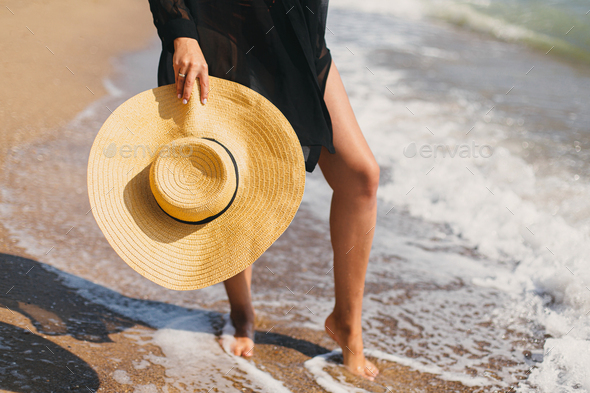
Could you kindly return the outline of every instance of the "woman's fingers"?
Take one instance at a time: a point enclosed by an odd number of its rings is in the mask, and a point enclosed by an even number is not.
[[[176,81],[176,86],[177,94],[178,98],[181,98],[183,93],[185,80],[186,80],[186,76],[182,76],[182,75],[186,75],[187,70],[180,71],[180,69],[176,70],[175,68],[175,73],[176,73],[175,77]]]
[[[184,81],[183,102],[186,104],[190,98],[195,88],[197,81],[197,76],[200,89],[200,98],[202,103],[205,104],[208,96],[209,87],[208,72],[208,68],[206,64],[199,66],[195,65],[191,65]]]
[[[177,60],[178,53],[175,53],[173,60],[173,67],[175,75],[175,80],[177,97],[181,99],[184,89],[184,83],[186,79],[187,69],[188,71],[188,65]],[[185,75],[184,77],[180,75]]]
[[[196,67],[192,66],[191,65],[187,72],[186,77],[184,81],[183,97],[183,103],[186,104],[190,98],[194,87],[197,75]]]
[[[206,104],[208,96],[209,90],[209,85],[208,70],[206,66],[199,75],[199,80],[201,91],[201,103]]]
[[[177,95],[179,99],[182,98],[184,104],[187,104],[193,92],[197,77],[199,78],[200,95],[201,101],[204,105],[207,99],[209,88],[208,71],[208,67],[198,43],[195,39],[184,37],[179,37],[174,40],[174,45],[175,49],[173,59],[173,63],[175,75]]]

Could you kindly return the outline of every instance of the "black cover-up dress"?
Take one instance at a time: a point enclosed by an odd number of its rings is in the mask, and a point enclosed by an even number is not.
[[[190,37],[198,40],[208,66],[210,75],[240,83],[258,92],[278,107],[289,121],[299,138],[306,161],[306,171],[313,172],[319,158],[322,144],[331,153],[335,152],[332,140],[332,123],[323,97],[332,58],[325,41],[325,36],[328,0],[149,0],[155,26],[162,43],[162,50],[158,71],[158,86],[175,83],[173,64],[174,39],[180,37]]]

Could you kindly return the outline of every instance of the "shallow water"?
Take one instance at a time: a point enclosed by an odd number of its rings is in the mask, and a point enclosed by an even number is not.
[[[411,215],[448,226],[451,233],[472,245],[491,265],[491,271],[470,277],[451,263],[453,273],[478,287],[496,288],[513,299],[491,313],[496,324],[539,338],[544,334],[553,338],[545,343],[546,360],[532,372],[529,382],[538,384],[541,391],[590,389],[572,349],[579,344],[580,356],[588,345],[590,300],[587,249],[588,227],[588,132],[590,128],[587,109],[590,74],[587,68],[521,45],[509,44],[430,20],[393,20],[386,16],[370,15],[372,36],[350,30],[345,17],[334,19],[342,22],[342,27],[331,25],[334,41],[342,41],[354,55],[341,51],[342,57],[336,59],[351,94],[354,108],[381,166],[390,169],[391,182],[380,187],[379,196],[392,205],[406,208]],[[491,147],[494,153],[486,157],[474,145]],[[382,39],[376,39],[377,32],[386,32]],[[456,146],[460,154],[450,157]],[[364,74],[357,71],[368,66]]]
[[[355,11],[335,6],[329,14],[327,40],[364,133],[382,169],[375,240],[367,277],[364,320],[367,353],[386,362],[395,362],[491,391],[518,385],[517,390],[559,391],[590,390],[590,383],[576,359],[588,345],[590,297],[587,249],[589,206],[587,160],[589,118],[585,110],[590,77],[588,71],[527,48],[425,18],[410,6],[403,16]],[[158,328],[150,340],[162,348],[165,357],[144,359],[165,366],[172,386],[234,388],[222,371],[238,369],[245,387],[275,391],[285,386],[248,362],[228,356],[217,343],[214,324],[206,310],[228,311],[223,285],[187,292],[174,292],[155,285],[128,268],[107,244],[92,216],[86,192],[86,164],[93,138],[111,110],[136,93],[155,86],[159,43],[156,39],[151,47],[116,60],[119,77],[104,82],[112,93],[86,109],[53,139],[13,148],[2,177],[0,216],[15,239],[32,255],[62,271],[84,278],[129,297],[154,300],[183,308],[149,307],[68,276],[67,281],[89,299]],[[289,230],[254,264],[253,292],[258,315],[276,323],[320,331],[333,303],[328,220],[330,192],[319,170],[308,176],[303,203]],[[330,391],[354,391],[351,383],[331,376],[325,354],[306,363],[306,368],[319,385]],[[205,352],[209,354],[196,365],[191,355]]]

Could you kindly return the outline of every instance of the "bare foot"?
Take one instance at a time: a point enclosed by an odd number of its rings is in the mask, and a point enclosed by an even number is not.
[[[245,313],[232,311],[230,314],[230,318],[235,331],[234,335],[235,341],[231,345],[230,349],[234,355],[238,356],[251,357],[254,351],[254,324],[255,318],[253,309],[250,311]]]
[[[363,350],[362,331],[354,332],[341,328],[333,311],[328,317],[325,322],[325,329],[329,336],[342,348],[343,362],[344,366],[351,372],[356,375],[366,378],[373,381],[379,372],[378,368],[371,362],[364,357]]]

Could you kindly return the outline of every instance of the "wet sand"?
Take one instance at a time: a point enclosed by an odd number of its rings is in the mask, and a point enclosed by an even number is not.
[[[4,72],[0,77],[2,89],[0,120],[5,124],[0,134],[0,164],[10,170],[1,176],[2,188],[10,184],[14,194],[28,198],[25,204],[11,203],[10,217],[19,217],[19,222],[6,222],[12,233],[0,228],[0,261],[2,276],[0,288],[0,335],[11,349],[4,352],[1,365],[11,377],[1,379],[0,388],[12,391],[60,391],[66,387],[71,391],[132,392],[140,386],[146,391],[182,391],[172,386],[164,365],[145,360],[164,357],[162,350],[150,342],[156,327],[123,315],[81,296],[53,270],[91,281],[87,285],[116,290],[124,298],[136,300],[155,308],[171,303],[183,303],[185,308],[198,307],[211,313],[219,336],[222,328],[222,313],[228,310],[227,301],[205,302],[196,291],[179,300],[181,295],[147,283],[136,285],[137,277],[117,256],[102,236],[88,209],[85,173],[86,154],[92,141],[92,133],[81,134],[67,125],[75,115],[105,94],[101,80],[112,71],[109,59],[122,52],[143,48],[153,37],[154,31],[147,3],[138,1],[119,3],[110,0],[102,3],[81,4],[70,1],[51,3],[10,1],[0,24],[4,57]],[[306,319],[301,319],[301,327],[292,327],[299,316],[288,321],[274,310],[258,312],[255,356],[249,360],[294,391],[324,392],[305,368],[303,362],[337,348],[323,331],[305,327]],[[382,372],[376,383],[356,379],[339,368],[330,367],[327,371],[369,391],[448,392],[477,392],[490,390],[466,386],[391,362],[375,360]],[[293,248],[306,249],[305,256],[326,262],[331,254],[326,223],[319,223],[303,205],[294,222],[277,244],[257,263],[255,269],[261,273],[280,255],[283,260],[304,258]],[[254,286],[262,291],[285,284],[273,274],[255,275]],[[113,282],[109,275],[116,271],[128,272],[130,281]],[[220,374],[219,379],[229,379],[237,390],[249,391],[239,380]],[[33,242],[22,242],[27,235],[24,228],[38,228]],[[328,294],[331,288],[319,286],[313,290]],[[305,292],[304,288],[288,283],[295,292]],[[368,293],[379,293],[379,288],[368,285]],[[320,264],[311,266],[321,275]]]
[[[36,0],[27,1],[7,0],[0,16],[0,46],[3,57],[0,78],[0,122],[2,126],[0,133],[0,165],[3,165],[8,150],[15,146],[42,138],[49,138],[57,127],[63,126],[90,103],[103,96],[106,92],[102,82],[103,77],[112,73],[111,58],[124,52],[145,47],[155,31],[153,26],[148,4],[138,0],[119,2],[112,0],[87,3],[65,0],[48,2]],[[0,244],[6,243],[6,233],[0,224]]]
[[[102,79],[113,72],[111,58],[126,51],[144,48],[155,32],[147,2],[136,0],[121,2],[110,0],[95,2],[81,2],[66,0],[48,2],[36,0],[26,1],[7,0],[0,15],[0,47],[3,54],[0,97],[0,164],[4,168],[7,153],[14,147],[40,140],[48,140],[60,136],[55,131],[66,124],[89,104],[106,94]],[[133,391],[112,379],[112,371],[130,362],[140,353],[146,351],[158,352],[158,348],[143,347],[138,340],[129,338],[130,334],[140,337],[149,327],[121,319],[108,310],[85,304],[83,299],[72,300],[72,291],[57,283],[55,277],[41,268],[38,262],[25,258],[29,255],[26,249],[17,246],[0,222],[0,257],[4,284],[12,283],[0,294],[0,337],[12,350],[3,350],[0,390],[21,391],[61,391],[67,387],[72,391],[119,391]],[[157,383],[163,374],[162,366],[149,366],[142,375],[132,376],[135,384]],[[37,267],[26,275],[16,268],[24,263]],[[85,322],[81,324],[79,318],[82,314]]]
[[[119,392],[132,391],[112,378],[116,369],[127,369],[135,385],[162,384],[164,370],[162,366],[149,364],[139,373],[133,373],[133,362],[139,363],[144,352],[162,355],[158,347],[142,343],[152,329],[115,313],[104,307],[87,301],[72,289],[64,285],[56,273],[47,271],[42,264],[30,259],[0,253],[0,260],[2,279],[0,303],[0,334],[2,338],[3,350],[0,362],[4,375],[0,380],[0,388],[16,392],[39,391],[91,391]]]
[[[127,318],[99,304],[89,301],[67,285],[55,272],[45,270],[48,266],[30,259],[0,253],[0,264],[2,273],[0,323],[0,332],[5,348],[0,364],[6,377],[0,380],[0,388],[17,392],[40,391],[72,391],[131,392],[142,386],[158,390],[166,386],[169,392],[180,391],[167,384],[166,369],[156,362],[145,361],[146,357],[154,359],[164,356],[160,349],[149,342],[154,329],[146,324]],[[320,392],[324,391],[305,370],[304,362],[315,356],[325,354],[337,347],[324,333],[310,329],[289,327],[286,323],[262,317],[257,319],[255,356],[249,360],[293,391]],[[372,359],[382,371],[376,382],[360,380],[339,367],[326,370],[336,378],[344,378],[347,382],[371,392],[403,391],[408,392],[483,392],[488,389],[467,387],[458,382],[444,381],[435,375],[416,371],[404,365]],[[222,314],[215,313],[213,322],[220,335],[223,324]],[[243,391],[248,391],[237,378],[232,385]],[[341,360],[336,356],[333,361],[337,363]],[[227,378],[220,373],[220,378]]]

